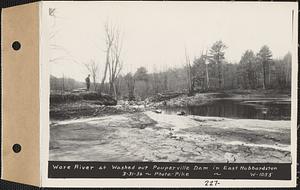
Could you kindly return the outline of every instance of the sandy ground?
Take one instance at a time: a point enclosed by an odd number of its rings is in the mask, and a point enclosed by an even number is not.
[[[290,121],[272,121],[262,120],[232,119],[212,117],[192,116],[182,116],[161,114],[149,111],[145,112],[97,117],[81,119],[58,121],[52,121],[50,128],[50,160],[63,161],[141,161],[196,162],[270,162],[274,163],[283,162],[291,162],[290,145]]]

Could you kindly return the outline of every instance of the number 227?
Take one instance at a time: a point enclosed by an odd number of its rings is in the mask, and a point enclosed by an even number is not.
[[[206,180],[205,182],[205,186],[216,186],[220,184],[218,181],[219,180]]]

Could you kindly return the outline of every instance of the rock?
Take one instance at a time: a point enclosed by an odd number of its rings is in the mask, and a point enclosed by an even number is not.
[[[175,113],[178,115],[185,115],[185,112],[184,111],[180,111],[180,112]]]
[[[156,113],[160,113],[158,114],[162,113],[162,110],[158,109],[153,111]]]
[[[147,126],[147,124],[141,124],[139,128],[141,129],[145,129]]]
[[[262,114],[266,115],[268,113],[268,109],[267,108],[263,108],[262,110]]]
[[[232,163],[236,162],[236,159],[237,161],[236,155],[235,155],[231,153],[227,153],[229,152],[225,153],[224,158],[225,158],[227,163]]]

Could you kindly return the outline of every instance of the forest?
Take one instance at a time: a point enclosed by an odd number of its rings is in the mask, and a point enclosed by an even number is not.
[[[99,65],[95,61],[85,64],[87,72],[91,74],[91,90],[110,95],[118,100],[143,100],[156,94],[173,92],[180,93],[185,93],[192,97],[195,93],[210,92],[215,92],[236,89],[270,89],[287,90],[291,88],[291,63],[292,57],[290,51],[282,58],[273,58],[271,49],[265,45],[256,52],[252,50],[246,50],[238,63],[231,63],[226,61],[226,50],[228,47],[221,41],[216,41],[209,50],[192,59],[186,53],[185,60],[181,67],[164,69],[164,71],[155,72],[156,67],[152,73],[148,72],[145,67],[140,67],[133,73],[121,74],[122,66],[120,59],[120,47],[114,45],[115,41],[108,37],[108,44],[107,48],[108,56],[105,72],[100,74],[99,69]],[[80,88],[85,88],[85,83],[76,81],[74,79],[62,77],[58,78],[51,75],[50,82],[50,87],[52,91],[61,92],[70,91]],[[96,80],[102,76],[102,82]],[[107,30],[107,36],[109,36],[109,30]],[[108,83],[106,78],[108,73]]]

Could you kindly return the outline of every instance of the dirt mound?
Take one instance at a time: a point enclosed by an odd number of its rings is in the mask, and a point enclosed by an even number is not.
[[[84,92],[80,91],[81,92],[66,92],[63,94],[50,94],[50,104],[58,104],[75,102],[84,100],[88,100],[97,101],[95,102],[99,105],[116,105],[117,103],[117,101],[110,96],[105,94],[101,94],[96,92],[88,91]]]
[[[168,93],[159,93],[149,98],[149,101],[152,102],[158,102],[172,99],[184,94],[185,93],[177,92],[172,92]]]
[[[50,119],[57,120],[73,119],[84,118],[96,117],[108,115],[115,115],[127,113],[134,113],[139,112],[144,110],[139,107],[135,106],[130,106],[120,105],[112,106],[98,105],[99,101],[87,100],[82,100],[84,101],[79,101],[70,103],[66,103],[54,104],[50,105]]]

